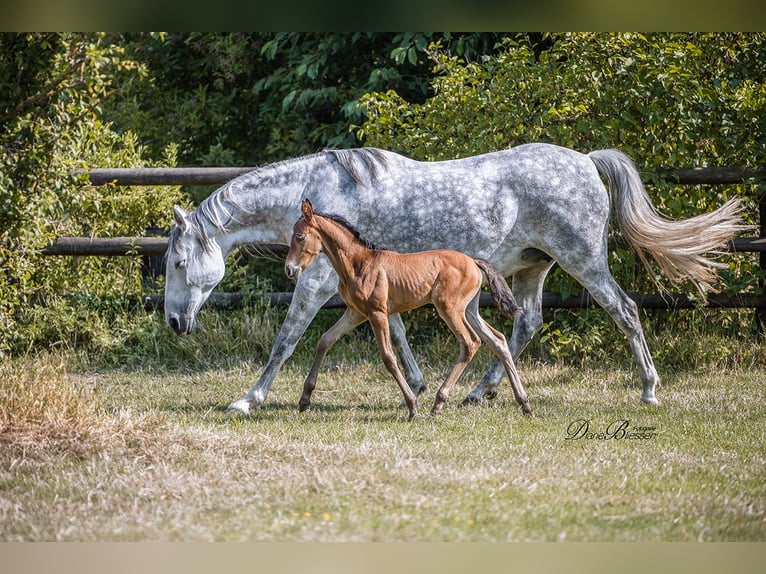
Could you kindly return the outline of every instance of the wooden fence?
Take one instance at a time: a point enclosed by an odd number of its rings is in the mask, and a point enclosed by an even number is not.
[[[752,184],[759,206],[760,227],[758,237],[735,238],[727,248],[733,252],[758,252],[761,271],[766,269],[766,168],[744,169],[723,167],[719,168],[657,169],[657,174],[660,178],[677,184],[688,185]],[[91,186],[112,183],[118,185],[218,185],[254,169],[249,167],[219,168],[182,167],[178,168],[142,168],[94,169],[85,174]],[[61,237],[43,250],[44,255],[59,256],[107,256],[142,255],[145,272],[153,279],[162,274],[161,261],[167,246],[167,237],[154,237],[101,238]],[[766,325],[766,291],[759,295],[749,293],[735,294],[711,294],[706,305],[713,308],[753,308],[759,326]],[[628,293],[640,307],[651,309],[675,309],[696,307],[698,303],[683,295],[674,294],[654,295],[639,293]],[[586,293],[564,299],[552,293],[544,293],[542,306],[556,308],[582,308],[595,305],[590,296]],[[236,306],[243,300],[238,293],[213,293],[208,304]],[[291,293],[270,293],[265,295],[272,305],[288,305],[291,300]],[[148,309],[162,308],[161,295],[145,295],[143,305]],[[286,255],[287,248],[282,245],[260,245],[277,255]],[[343,303],[337,295],[324,306],[328,308],[342,307]],[[488,306],[493,304],[489,295],[483,294],[481,304]],[[763,292],[764,287],[763,272],[760,285]]]

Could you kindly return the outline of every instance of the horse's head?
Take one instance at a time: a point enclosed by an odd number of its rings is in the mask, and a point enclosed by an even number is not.
[[[203,229],[179,207],[175,205],[173,212],[177,226],[171,234],[166,256],[165,315],[167,324],[179,335],[186,335],[191,333],[195,326],[195,316],[216,285],[222,280],[225,270],[224,256],[216,241],[208,237]]]
[[[301,206],[302,217],[294,224],[289,250],[285,263],[285,272],[290,279],[297,281],[300,275],[322,250],[321,238],[314,224],[315,220],[312,205],[308,199],[304,199]]]

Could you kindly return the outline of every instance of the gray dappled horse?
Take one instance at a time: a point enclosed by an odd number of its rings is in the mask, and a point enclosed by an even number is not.
[[[226,257],[236,246],[248,243],[289,243],[294,222],[300,217],[301,201],[307,197],[318,211],[342,216],[372,242],[400,253],[447,247],[490,262],[506,276],[513,276],[513,291],[524,312],[514,322],[509,347],[515,360],[542,324],[542,291],[544,279],[555,263],[581,283],[628,337],[643,386],[641,401],[658,405],[654,390],[660,381],[644,337],[635,304],[614,281],[607,264],[607,239],[610,214],[613,210],[622,232],[646,264],[648,253],[673,282],[689,279],[702,288],[713,284],[717,264],[701,255],[718,250],[741,229],[739,200],[731,200],[714,212],[674,222],[660,216],[650,202],[632,160],[618,150],[600,150],[585,154],[549,144],[532,143],[496,152],[451,161],[420,162],[380,149],[331,150],[272,164],[236,178],[215,191],[190,214],[174,207],[176,224],[168,246],[166,268],[165,312],[168,325],[179,335],[192,333],[197,312],[224,275]],[[232,403],[228,409],[246,413],[263,403],[280,368],[322,305],[337,292],[338,278],[325,256],[320,256],[299,277],[291,304],[260,379],[242,398]],[[404,327],[399,315],[390,316],[391,336],[409,384],[417,396],[426,386],[406,341]],[[464,402],[478,402],[495,396],[504,368],[496,360]],[[599,176],[608,182],[608,192]]]

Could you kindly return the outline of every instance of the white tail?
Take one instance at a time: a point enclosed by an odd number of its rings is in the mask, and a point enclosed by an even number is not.
[[[670,220],[660,215],[649,199],[633,161],[627,155],[617,150],[610,149],[594,151],[588,154],[598,170],[607,180],[620,227],[624,235],[637,252],[644,265],[650,269],[646,253],[656,260],[663,274],[676,284],[690,279],[704,297],[705,288],[714,291],[717,278],[717,269],[725,266],[721,263],[704,257],[705,253],[720,253],[722,248],[736,235],[752,227],[744,224],[740,215],[743,208],[740,198],[731,199],[715,211],[682,220]]]

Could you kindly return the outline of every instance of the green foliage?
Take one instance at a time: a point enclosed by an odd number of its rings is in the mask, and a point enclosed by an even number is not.
[[[420,158],[441,159],[459,157],[533,141],[547,141],[578,149],[594,149],[618,145],[645,167],[742,163],[749,166],[762,160],[766,146],[763,134],[764,81],[766,54],[764,34],[597,34],[558,34],[551,48],[540,51],[528,41],[506,41],[503,52],[472,63],[434,48],[430,53],[438,74],[432,84],[436,95],[421,105],[409,105],[397,92],[377,93],[363,99],[371,118],[360,133],[368,144],[404,148]]]
[[[358,103],[358,99],[367,92],[395,88],[407,101],[422,102],[430,93],[430,71],[426,52],[429,43],[438,42],[446,50],[468,58],[491,51],[501,38],[500,34],[400,33],[277,33],[263,46],[263,53],[275,66],[268,75],[255,84],[254,91],[262,91],[270,99],[277,98],[281,104],[281,114],[269,118],[275,136],[267,151],[267,156],[283,157],[296,150],[308,154],[321,147],[352,147],[359,144],[355,132],[348,127],[361,124],[365,118],[365,110]]]
[[[124,47],[127,54],[144,65],[145,75],[131,75],[128,82],[120,80],[115,104],[105,109],[106,117],[122,128],[140,134],[142,143],[155,152],[170,142],[178,144],[180,161],[200,165],[213,165],[224,157],[227,165],[257,165],[315,151],[325,147],[347,147],[359,144],[349,126],[364,122],[364,110],[356,101],[367,92],[393,88],[410,100],[421,102],[430,94],[431,67],[426,54],[428,45],[436,40],[453,53],[470,59],[491,51],[504,35],[495,33],[292,33],[212,33],[114,34],[108,40]]]
[[[506,41],[504,50],[471,63],[435,47],[430,51],[437,75],[433,82],[434,96],[421,104],[412,104],[395,91],[377,92],[362,99],[370,120],[357,132],[366,144],[402,151],[421,159],[440,160],[482,153],[530,142],[543,141],[585,151],[610,147],[620,148],[635,159],[655,204],[666,216],[678,218],[712,210],[734,194],[750,197],[748,217],[751,224],[756,219],[755,197],[752,186],[679,186],[656,179],[655,167],[722,166],[762,166],[766,160],[766,34],[551,34],[543,39],[551,44],[545,50],[523,38]],[[650,290],[653,284],[637,266],[632,252],[617,248],[610,263],[618,281],[636,291]],[[741,289],[757,289],[758,273],[752,254],[730,258]],[[580,290],[573,280],[560,273],[554,273],[546,287],[565,296]],[[722,273],[727,287],[734,287],[734,274]]]
[[[13,52],[13,60],[0,59],[0,79],[10,82],[3,91],[0,107],[5,118],[0,136],[0,286],[0,355],[53,344],[83,340],[94,324],[107,321],[124,312],[128,301],[141,295],[139,258],[44,258],[40,250],[59,235],[94,236],[141,236],[149,225],[168,226],[172,203],[182,199],[178,192],[166,189],[99,187],[86,186],[71,175],[72,170],[114,166],[127,167],[144,165],[143,150],[132,133],[118,134],[98,117],[112,87],[111,79],[116,72],[125,73],[139,65],[123,58],[121,50],[104,44],[102,35],[62,34],[11,34],[2,36],[2,54]],[[175,149],[169,145],[159,165],[175,164]]]

